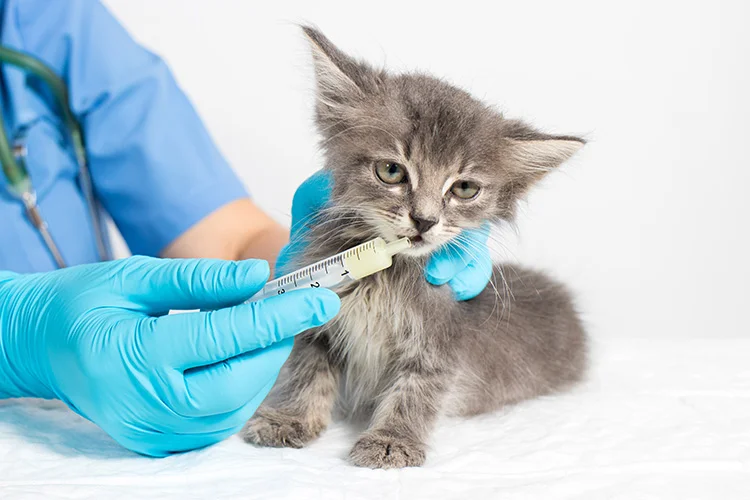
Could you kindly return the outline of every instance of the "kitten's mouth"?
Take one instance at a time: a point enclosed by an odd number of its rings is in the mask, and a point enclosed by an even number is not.
[[[415,235],[413,236],[406,236],[410,239],[411,244],[410,248],[404,252],[405,255],[414,256],[420,256],[430,252],[431,246],[432,246],[430,242],[426,241],[422,235]]]
[[[397,237],[401,238],[406,237],[410,240],[411,244],[410,248],[402,252],[405,255],[411,257],[419,257],[427,255],[435,249],[435,242],[431,240],[430,235],[426,239],[422,234],[412,235],[405,235],[403,234]]]

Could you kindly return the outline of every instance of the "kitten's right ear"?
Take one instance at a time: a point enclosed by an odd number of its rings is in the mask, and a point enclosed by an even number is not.
[[[355,60],[340,50],[326,37],[318,30],[309,26],[302,26],[303,31],[310,42],[316,74],[318,99],[323,103],[335,108],[347,104],[351,101],[357,101],[363,97],[364,93],[373,80],[374,72],[370,67],[365,64]]]

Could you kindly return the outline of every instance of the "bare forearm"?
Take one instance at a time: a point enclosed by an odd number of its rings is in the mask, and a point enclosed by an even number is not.
[[[179,237],[161,253],[163,257],[174,258],[217,258],[230,260],[253,259],[267,260],[272,267],[281,248],[288,242],[289,231],[275,221],[248,199],[241,199],[230,203],[210,214],[200,221]]]
[[[276,259],[281,249],[289,240],[289,231],[274,221],[267,227],[255,234],[245,244],[240,254],[239,259],[262,259],[268,261],[271,267],[271,273],[273,276],[273,270]]]

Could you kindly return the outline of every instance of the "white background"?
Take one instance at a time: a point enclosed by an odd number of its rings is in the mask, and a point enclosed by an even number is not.
[[[318,1],[254,2],[235,0],[109,0],[105,1],[137,39],[167,60],[219,145],[258,202],[276,218],[287,223],[292,194],[299,183],[320,166],[312,124],[312,75],[307,47],[294,22],[314,22],[345,51],[397,70],[424,69],[463,87],[515,117],[522,117],[551,132],[583,135],[590,141],[583,152],[533,192],[519,219],[518,238],[509,234],[507,256],[548,270],[572,285],[594,336],[697,337],[750,337],[750,327],[745,323],[750,275],[748,226],[750,175],[748,145],[750,110],[750,2],[740,1],[586,1],[416,2],[381,0],[374,2]]]

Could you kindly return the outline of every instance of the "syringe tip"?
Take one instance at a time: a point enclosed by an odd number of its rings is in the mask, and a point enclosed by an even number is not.
[[[385,250],[388,255],[392,256],[405,250],[411,247],[413,245],[409,239],[405,237],[387,244],[386,243]]]

